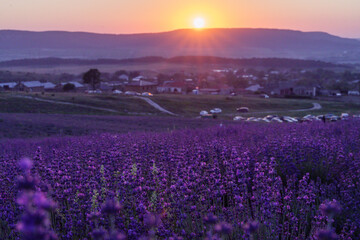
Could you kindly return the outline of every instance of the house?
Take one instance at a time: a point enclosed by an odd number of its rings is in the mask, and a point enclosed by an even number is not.
[[[125,74],[120,74],[122,75],[118,76],[118,79],[122,81],[128,81],[129,80],[129,76]]]
[[[294,87],[293,89],[293,93],[298,96],[306,96],[315,97],[316,95],[316,87],[309,87],[297,86],[299,87]]]
[[[359,91],[355,90],[351,90],[353,91],[348,91],[348,95],[353,96],[359,96],[360,95]]]
[[[204,95],[219,95],[220,93],[220,89],[216,88],[201,88],[200,90],[199,88],[197,94]]]
[[[182,93],[184,90],[184,84],[180,82],[166,82],[162,85],[157,87],[157,91],[160,93]]]
[[[262,89],[263,87],[258,84],[254,84],[256,85],[252,85],[244,89],[247,91],[254,92],[256,92]]]
[[[15,91],[19,91],[34,92],[41,92],[45,90],[44,85],[44,84],[39,81],[30,81],[28,82],[21,82],[17,84],[16,85],[14,88]]]
[[[69,84],[73,84],[75,86],[75,90],[78,91],[83,91],[87,89],[87,87],[81,83],[76,81],[71,81],[67,82],[63,82],[59,84],[56,85],[55,89],[58,91],[62,91],[64,86],[65,85],[69,83]]]
[[[153,93],[157,91],[157,83],[147,81],[143,80],[138,80],[140,81],[133,82],[125,85],[125,91],[132,91],[141,93],[142,92],[149,92]]]
[[[47,83],[43,83],[44,89],[46,91],[54,91],[56,89],[56,85],[55,84],[50,82],[45,82]]]
[[[317,94],[317,88],[315,87],[296,86],[291,87],[290,85],[289,87],[285,87],[276,89],[273,91],[272,92],[273,95],[290,96],[296,96],[311,97],[315,97]]]
[[[339,90],[333,90],[321,89],[320,91],[319,89],[319,94],[323,96],[338,96],[336,95],[341,94]]]
[[[147,79],[145,77],[140,75],[141,76],[138,76],[132,79],[132,81],[138,82],[139,81]]]
[[[120,81],[112,81],[110,82],[104,82],[104,84],[105,84],[110,87],[111,87],[112,90],[116,90],[115,89],[119,90],[123,89],[123,87],[125,83],[124,83]]]
[[[9,91],[9,90],[13,90],[17,83],[15,82],[9,82],[5,83],[0,83],[0,90]]]
[[[111,85],[107,82],[101,82],[99,86],[99,89],[104,92],[109,92],[113,90],[114,90],[113,86]]]
[[[224,84],[220,84],[216,86],[216,88],[220,89],[219,94],[222,95],[228,95],[232,93],[233,91],[234,93],[234,88],[229,86],[230,85]]]

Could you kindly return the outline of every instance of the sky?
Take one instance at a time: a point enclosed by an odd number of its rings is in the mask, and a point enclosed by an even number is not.
[[[159,32],[185,28],[192,28],[194,19],[203,17],[206,28],[235,28],[239,27],[254,28],[269,28],[290,29],[306,31],[322,31],[345,37],[360,38],[360,0],[0,0],[0,29],[10,29],[39,31],[54,30],[81,31],[103,33],[138,33]]]

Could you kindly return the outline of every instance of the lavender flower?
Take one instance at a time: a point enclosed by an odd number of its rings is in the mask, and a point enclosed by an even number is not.
[[[215,214],[210,213],[208,214],[204,217],[204,222],[210,224],[215,224],[218,220],[217,216],[213,215]]]
[[[231,233],[233,228],[231,224],[225,222],[221,222],[217,224],[216,224],[214,228],[215,232],[216,232],[223,235],[229,234]]]
[[[329,216],[333,216],[341,212],[341,207],[339,203],[334,199],[335,200],[330,201],[326,201],[326,202],[320,205],[320,209],[323,214]]]
[[[331,229],[329,230],[319,230],[316,234],[317,239],[320,240],[337,240],[338,238],[337,234]]]
[[[154,227],[158,227],[161,223],[161,216],[160,214],[146,213],[144,216],[144,224],[149,227],[151,228]]]
[[[103,205],[101,209],[101,212],[106,215],[116,215],[122,208],[122,206],[117,200],[113,199],[108,199]]]
[[[243,230],[249,234],[252,234],[257,231],[260,225],[259,222],[255,220],[256,221],[249,221],[243,224],[242,225]]]

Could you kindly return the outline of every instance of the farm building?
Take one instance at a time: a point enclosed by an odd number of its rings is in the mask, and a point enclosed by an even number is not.
[[[252,85],[244,89],[247,91],[254,92],[256,92],[262,89],[263,87],[258,84],[254,85]]]
[[[214,88],[202,88],[198,90],[198,94],[203,95],[219,95],[220,93],[220,89]]]
[[[47,83],[43,83],[44,89],[46,91],[54,91],[56,86],[56,85],[50,82],[45,82]]]
[[[359,96],[360,95],[359,91],[355,90],[351,90],[353,91],[348,91],[348,95],[353,96]]]
[[[138,80],[140,81],[130,83],[126,85],[125,86],[125,91],[132,91],[141,93],[142,92],[151,92],[153,93],[157,91],[157,83],[147,81],[143,80]]]
[[[121,74],[118,78],[119,80],[124,81],[128,81],[129,80],[129,76],[125,74]]]
[[[0,90],[9,91],[13,90],[17,83],[15,82],[8,82],[6,83],[0,83]]]
[[[321,89],[320,91],[319,89],[319,94],[323,96],[338,96],[336,95],[341,94],[339,90],[333,90]]]
[[[72,81],[68,82],[63,82],[59,84],[56,85],[56,89],[57,91],[61,91],[63,90],[63,86],[69,83],[74,85],[75,86],[75,90],[78,91],[83,91],[87,89],[87,87],[83,84],[79,82],[75,81]]]
[[[294,87],[293,89],[293,93],[298,96],[310,96],[315,97],[316,95],[316,87],[304,87],[298,86],[300,87]]]
[[[139,75],[141,76],[138,76],[132,79],[132,81],[138,82],[143,80],[147,78],[146,77]]]
[[[182,93],[184,89],[183,90],[184,84],[180,82],[165,82],[162,86],[158,86],[157,89],[158,92],[161,93]]]
[[[295,86],[291,87],[287,87],[279,88],[273,91],[272,90],[272,94],[280,95],[285,96],[294,96],[311,97],[315,97],[317,94],[317,88],[315,87],[296,86]]]
[[[39,81],[31,81],[27,82],[21,82],[17,84],[16,85],[14,88],[15,91],[35,92],[40,92],[45,90],[43,83],[42,83]]]

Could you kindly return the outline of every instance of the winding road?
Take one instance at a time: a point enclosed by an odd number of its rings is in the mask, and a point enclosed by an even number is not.
[[[178,116],[178,115],[167,110],[162,107],[150,99],[149,98],[141,97],[134,97],[137,98],[141,99],[145,101],[150,105],[160,111],[164,113],[166,113],[173,116]]]
[[[271,111],[267,111],[251,112],[254,113],[266,113],[264,114],[271,113],[288,112],[302,112],[309,111],[318,110],[322,109],[322,106],[318,103],[313,103],[312,102],[313,106],[312,108],[304,109],[287,110]]]

